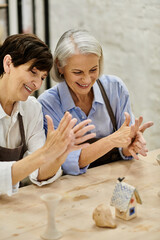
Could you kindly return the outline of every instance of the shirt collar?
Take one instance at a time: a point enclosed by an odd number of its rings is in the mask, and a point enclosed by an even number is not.
[[[62,104],[63,110],[65,112],[75,107],[75,105],[69,90],[68,86],[64,80],[63,82],[59,83],[58,86],[59,93]]]
[[[93,86],[94,100],[94,102],[98,102],[99,103],[104,104],[104,101],[99,87],[97,82],[97,80]]]
[[[20,116],[24,116],[24,112],[23,105],[22,107],[23,102],[19,101],[15,103],[13,110],[13,114],[17,114],[16,115],[19,113],[22,115]]]
[[[6,116],[7,115],[3,109],[1,103],[0,105],[0,119]]]
[[[68,86],[64,80],[63,82],[59,83],[58,86],[59,93],[63,108],[64,113],[65,112],[75,107],[75,104],[70,93]],[[93,86],[94,100],[94,102],[98,102],[99,103],[104,104],[104,101],[99,87],[97,83],[97,80]]]
[[[13,109],[12,114],[13,116],[15,114],[16,116],[19,112],[22,116],[24,115],[24,111],[22,106],[22,102],[16,102]],[[1,119],[6,116],[7,116],[7,115],[3,109],[1,103],[0,105],[0,119]]]

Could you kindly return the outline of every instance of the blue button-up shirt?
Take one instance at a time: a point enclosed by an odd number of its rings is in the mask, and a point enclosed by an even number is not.
[[[58,126],[60,121],[64,115],[66,111],[70,112],[72,114],[73,118],[77,118],[77,124],[84,120],[88,118],[92,120],[92,124],[94,124],[96,128],[92,131],[96,132],[96,137],[101,138],[109,135],[113,133],[113,126],[109,115],[103,98],[97,82],[93,86],[94,99],[92,105],[92,107],[88,115],[88,116],[78,107],[75,104],[70,93],[68,86],[65,81],[64,81],[45,91],[38,99],[42,106],[43,114],[46,115],[46,114],[50,115],[53,120],[55,130]],[[115,118],[116,118],[117,128],[120,128],[123,123],[125,119],[124,112],[128,112],[131,117],[131,123],[134,123],[134,117],[131,111],[131,109],[128,90],[125,85],[121,79],[115,76],[109,76],[104,75],[99,79],[103,85],[111,105]],[[70,153],[62,166],[64,173],[67,174],[78,175],[86,172],[87,167],[80,169],[79,166],[79,157],[82,150],[78,150]],[[47,134],[47,122],[44,117],[44,127]],[[125,159],[131,159],[123,156],[120,149],[121,156]]]

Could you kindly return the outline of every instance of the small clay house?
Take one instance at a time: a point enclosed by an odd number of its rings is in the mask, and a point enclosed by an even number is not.
[[[129,220],[136,217],[137,215],[137,203],[142,204],[142,202],[138,193],[138,192],[135,187],[132,186],[126,183],[119,179],[119,180],[116,185],[111,199],[111,206],[114,206],[115,208],[115,216],[125,220]]]

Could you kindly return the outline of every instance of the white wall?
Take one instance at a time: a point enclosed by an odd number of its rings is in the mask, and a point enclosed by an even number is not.
[[[59,38],[63,33],[65,31],[71,28],[82,28],[91,31],[96,38],[101,42],[104,52],[105,61],[104,68],[104,74],[113,74],[119,76],[125,83],[129,90],[131,99],[133,112],[137,117],[142,114],[145,122],[150,120],[154,121],[154,126],[148,130],[145,134],[149,150],[155,149],[160,147],[160,0],[88,0],[50,0],[50,24],[51,46],[53,52]],[[44,31],[43,0],[36,0],[36,18],[38,23],[37,28],[37,34],[40,38],[44,39]],[[12,14],[14,19],[11,30],[14,34],[16,30],[17,26],[15,15],[13,8],[11,8]],[[3,12],[1,9],[0,22],[4,19]],[[11,4],[15,3],[18,0],[9,0]],[[0,4],[4,2],[4,0],[0,0]],[[44,89],[44,85],[41,90],[42,92]]]
[[[92,32],[95,37],[101,42],[104,51],[105,65],[105,74],[113,74],[119,76],[125,83],[129,90],[131,98],[133,112],[137,117],[142,114],[145,122],[150,120],[154,121],[154,126],[148,130],[145,134],[149,150],[155,149],[160,147],[160,1],[158,0],[117,0],[83,0],[79,1],[75,0],[53,0],[55,1],[50,0],[50,23],[52,51],[53,51],[58,39],[63,32],[71,28],[85,28]]]
[[[6,8],[2,7],[4,8],[0,8],[0,44],[4,41],[7,35],[6,20],[7,17],[6,12]],[[5,0],[0,0],[0,5],[1,7],[5,5]]]

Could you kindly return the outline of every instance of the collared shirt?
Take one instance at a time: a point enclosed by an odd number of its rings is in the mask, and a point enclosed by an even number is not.
[[[66,111],[70,112],[72,114],[73,118],[77,118],[77,123],[89,118],[95,126],[94,132],[96,132],[96,137],[101,138],[109,135],[113,133],[113,126],[110,117],[106,108],[105,103],[100,90],[96,81],[93,87],[94,99],[92,104],[92,108],[87,116],[80,108],[76,106],[73,100],[68,87],[65,81],[56,85],[50,89],[45,91],[38,99],[42,105],[42,110],[45,116],[47,114],[52,117],[54,123],[54,127],[57,128],[61,119]],[[107,75],[109,76],[104,75],[100,77],[101,84],[102,83],[108,97],[114,114],[116,118],[117,128],[120,128],[123,123],[125,119],[124,112],[128,112],[131,117],[131,123],[135,122],[134,121],[134,117],[131,111],[131,109],[128,90],[125,85],[121,79],[115,76]],[[78,150],[70,153],[62,167],[65,174],[69,174],[76,175],[81,174],[86,172],[87,167],[80,169],[79,166],[79,157],[82,150]],[[122,153],[120,148],[120,152],[124,160],[125,159],[130,159],[130,157],[125,157]],[[47,132],[47,124],[44,120],[44,128]]]
[[[44,145],[46,139],[43,127],[43,116],[41,106],[37,100],[33,97],[29,97],[27,101],[15,103],[11,116],[6,115],[0,103],[0,146],[8,148],[15,148],[21,144],[21,137],[19,128],[18,113],[22,114],[26,141],[26,144],[28,149],[24,156],[24,157],[30,154],[38,149]],[[11,195],[18,191],[19,183],[12,187],[11,169],[14,162],[0,162],[0,193]],[[30,176],[30,180],[36,184],[40,186],[52,182],[58,178],[62,173],[61,169],[58,170],[57,174],[48,180],[41,182],[37,181],[38,172],[38,168],[37,170],[33,172]]]

